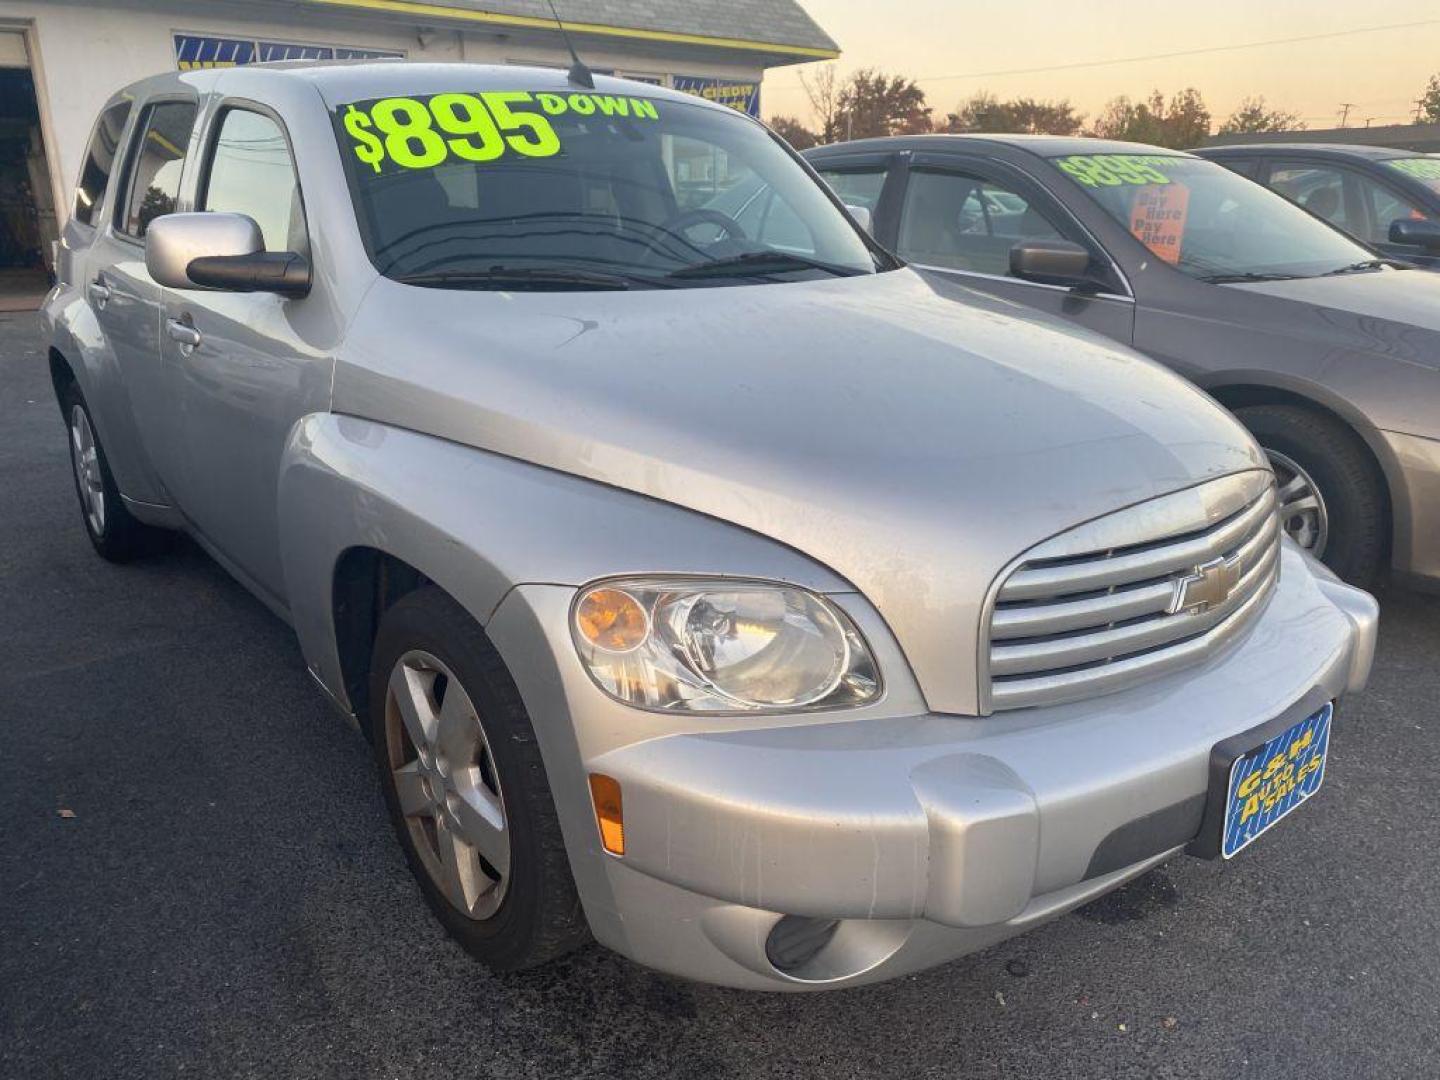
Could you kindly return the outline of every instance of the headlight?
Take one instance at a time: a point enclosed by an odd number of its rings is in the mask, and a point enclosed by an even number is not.
[[[799,588],[767,582],[649,578],[602,582],[581,591],[574,606],[571,627],[576,646],[594,681],[609,694],[627,704],[659,710],[719,712],[782,711],[860,705],[879,697],[880,682],[873,658],[861,635],[845,614],[823,597]]]

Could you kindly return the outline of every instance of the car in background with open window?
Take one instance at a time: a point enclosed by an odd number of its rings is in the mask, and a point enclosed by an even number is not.
[[[1279,196],[1215,163],[1188,154],[1137,144],[1065,137],[944,135],[866,140],[813,148],[803,155],[838,192],[873,192],[873,235],[946,294],[964,303],[978,291],[1035,308],[1129,345],[1182,373],[1234,411],[1266,450],[1280,480],[1284,526],[1292,538],[1350,581],[1370,584],[1386,569],[1426,587],[1440,586],[1440,277],[1393,264]],[[1024,201],[1024,212],[996,211],[997,199]]]
[[[1382,254],[1433,270],[1440,270],[1440,155],[1425,155],[1385,147],[1295,143],[1266,143],[1250,145],[1215,145],[1192,151],[1274,190]]]

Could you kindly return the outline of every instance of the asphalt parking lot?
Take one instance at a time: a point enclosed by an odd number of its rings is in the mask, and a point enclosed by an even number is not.
[[[1440,619],[1440,599],[1394,591],[1383,598],[1382,644],[1371,688],[1342,711],[1322,795],[1230,865],[1178,860],[1089,908],[989,951],[900,982],[830,995],[757,995],[692,985],[652,974],[594,946],[541,972],[496,978],[469,961],[429,917],[390,833],[363,739],[312,689],[290,631],[193,547],[124,568],[95,557],[82,532],[36,316],[0,316],[0,864],[0,1076],[7,1077],[861,1077],[1408,1077],[1440,1074]]]

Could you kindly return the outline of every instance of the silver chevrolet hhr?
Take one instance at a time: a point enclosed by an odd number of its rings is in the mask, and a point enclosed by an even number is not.
[[[1037,925],[1180,853],[1232,857],[1320,789],[1337,699],[1368,677],[1377,606],[1279,537],[1273,476],[1250,436],[1203,394],[1138,355],[989,297],[957,306],[877,247],[802,163],[760,124],[727,109],[648,85],[507,66],[371,64],[240,68],[159,76],[119,93],[100,114],[61,247],[60,282],[46,303],[54,384],[69,434],[84,523],[99,554],[118,561],[152,549],[163,529],[185,529],[294,629],[317,685],[370,736],[396,832],[428,902],[456,940],[495,969],[533,966],[593,937],[643,964],[698,979],[765,990],[851,986],[925,968]]]

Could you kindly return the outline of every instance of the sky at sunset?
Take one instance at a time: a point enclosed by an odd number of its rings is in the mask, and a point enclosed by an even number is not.
[[[1067,98],[1090,117],[1118,93],[1138,97],[1157,87],[1167,94],[1191,85],[1201,91],[1218,124],[1245,96],[1264,95],[1270,105],[1299,113],[1311,129],[1336,125],[1343,102],[1352,102],[1351,126],[1409,121],[1428,77],[1440,71],[1440,4],[1433,0],[1386,0],[1366,4],[1333,0],[1208,0],[1202,5],[1133,0],[1013,0],[1005,4],[934,0],[800,0],[804,7],[841,46],[840,73],[867,66],[916,78],[939,117],[982,88],[1004,97]],[[810,110],[797,74],[817,65],[771,69],[764,83],[764,115],[790,114],[809,120]],[[1328,34],[1344,36],[1085,67],[1074,65]],[[1412,23],[1401,28],[1353,31]]]

